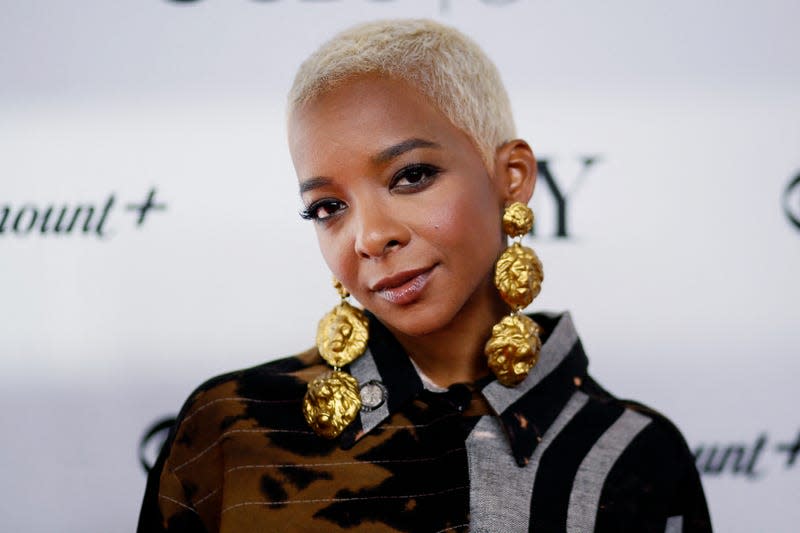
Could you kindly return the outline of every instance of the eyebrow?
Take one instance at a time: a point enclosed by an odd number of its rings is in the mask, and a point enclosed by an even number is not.
[[[389,147],[381,151],[372,158],[373,163],[379,165],[384,164],[401,155],[409,151],[419,148],[440,148],[439,144],[432,141],[419,138],[410,138]]]
[[[323,177],[313,177],[309,179],[300,183],[300,194],[319,188],[327,186],[333,182],[329,178]]]
[[[383,165],[405,153],[420,148],[442,148],[439,144],[435,142],[419,138],[410,138],[388,147],[382,150],[371,158],[373,164],[378,165]],[[304,181],[299,186],[301,195],[312,190],[331,185],[333,181],[329,178],[320,176],[316,176]]]

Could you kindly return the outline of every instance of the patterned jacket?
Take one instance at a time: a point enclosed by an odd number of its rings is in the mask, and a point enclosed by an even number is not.
[[[588,362],[569,315],[531,315],[545,329],[539,363],[519,386],[508,389],[489,377],[472,384],[456,384],[443,391],[426,383],[395,339],[375,318],[371,316],[369,350],[348,368],[361,385],[364,406],[358,418],[335,441],[318,437],[306,425],[300,407],[308,382],[328,368],[315,350],[212,379],[197,389],[187,401],[149,477],[139,523],[139,532],[233,533],[287,531],[443,532],[448,531],[499,532],[705,532],[711,530],[705,499],[692,456],[679,431],[665,417],[637,403],[618,400],[600,387],[587,373]]]

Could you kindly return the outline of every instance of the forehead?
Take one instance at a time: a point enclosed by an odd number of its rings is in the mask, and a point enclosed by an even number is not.
[[[290,150],[296,166],[304,164],[307,160],[318,161],[327,157],[344,157],[377,152],[400,141],[411,138],[425,139],[443,146],[463,143],[466,135],[452,124],[435,106],[429,99],[405,81],[381,76],[371,75],[349,79],[295,109],[289,119],[289,138]]]

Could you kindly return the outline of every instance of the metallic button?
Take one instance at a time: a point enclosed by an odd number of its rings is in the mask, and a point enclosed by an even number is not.
[[[381,407],[386,400],[388,393],[384,385],[379,380],[372,380],[367,382],[366,382],[360,386],[360,393],[362,405],[361,410],[367,412],[373,411]]]

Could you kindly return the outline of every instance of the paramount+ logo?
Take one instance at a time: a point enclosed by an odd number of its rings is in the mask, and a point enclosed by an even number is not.
[[[771,472],[764,463],[771,462],[773,466],[777,466],[783,470],[796,470],[800,453],[800,431],[793,433],[784,431],[777,439],[764,431],[751,440],[745,440],[729,443],[705,443],[696,445],[693,449],[697,468],[702,475],[712,477],[728,476],[742,478],[750,481],[759,479]]]
[[[56,237],[81,236],[105,239],[113,235],[120,226],[141,229],[152,217],[153,212],[164,212],[168,206],[158,199],[157,189],[153,187],[141,197],[122,202],[114,193],[106,195],[102,200],[85,202],[41,203],[30,202],[22,203],[0,203],[0,238],[11,237],[55,236]]]

